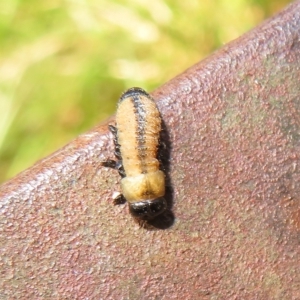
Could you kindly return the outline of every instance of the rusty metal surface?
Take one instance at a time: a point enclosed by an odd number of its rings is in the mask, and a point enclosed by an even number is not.
[[[156,225],[155,230],[140,228],[128,213],[126,205],[112,206],[112,191],[119,191],[120,179],[116,171],[101,167],[101,160],[113,157],[113,142],[106,125],[97,127],[0,187],[0,271],[0,299],[300,299],[300,253],[299,248],[300,212],[300,30],[300,4],[298,0],[283,12],[219,51],[155,91],[152,95],[156,98],[169,135],[170,157],[169,172],[173,219],[166,227]]]

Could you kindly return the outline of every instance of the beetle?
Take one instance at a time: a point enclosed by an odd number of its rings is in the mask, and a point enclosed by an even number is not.
[[[124,92],[119,99],[116,117],[116,126],[109,125],[110,130],[114,136],[115,154],[117,161],[109,160],[103,163],[104,166],[117,169],[122,178],[121,182],[122,198],[116,199],[116,203],[122,199],[127,200],[130,213],[136,218],[143,220],[150,220],[163,213],[167,207],[167,203],[164,197],[165,193],[165,175],[160,168],[160,163],[158,159],[159,137],[161,129],[161,119],[160,114],[155,102],[149,94],[141,88],[133,87]]]

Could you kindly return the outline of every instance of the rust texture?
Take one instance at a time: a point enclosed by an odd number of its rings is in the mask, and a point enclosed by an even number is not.
[[[300,299],[300,251],[299,247],[300,211],[300,1],[292,4],[284,11],[220,50],[156,90],[152,95],[157,101],[165,125],[164,136],[169,140],[168,189],[170,212],[161,223],[152,223],[153,228],[141,228],[129,214],[126,205],[112,206],[112,192],[120,190],[120,178],[117,171],[101,167],[101,161],[113,157],[113,141],[106,124],[80,136],[68,145],[0,187],[0,299],[290,299]]]

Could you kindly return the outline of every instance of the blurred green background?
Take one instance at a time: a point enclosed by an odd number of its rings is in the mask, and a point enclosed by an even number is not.
[[[114,113],[118,96],[126,89],[133,86],[140,86],[150,91],[161,85],[208,55],[213,51],[229,41],[238,37],[268,17],[283,9],[290,1],[278,0],[208,0],[204,1],[188,0],[127,0],[9,0],[0,2],[0,37],[1,41],[0,66],[0,182],[4,181],[30,166],[39,159],[60,148],[78,135],[88,130]]]

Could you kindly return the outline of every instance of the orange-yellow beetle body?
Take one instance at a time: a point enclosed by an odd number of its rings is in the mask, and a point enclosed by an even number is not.
[[[122,164],[118,168],[122,176],[121,185],[123,195],[129,204],[130,211],[132,215],[141,219],[151,219],[165,211],[167,205],[166,201],[163,197],[165,193],[165,174],[159,169],[160,164],[157,158],[158,153],[159,139],[161,128],[161,118],[157,107],[153,99],[142,88],[132,88],[123,93],[119,101],[116,117],[116,128],[111,126],[111,130],[115,136],[116,155]]]

